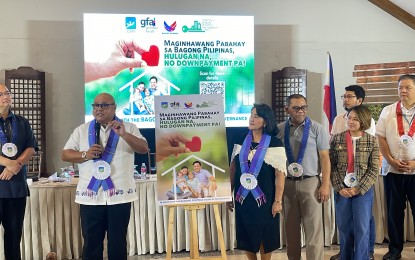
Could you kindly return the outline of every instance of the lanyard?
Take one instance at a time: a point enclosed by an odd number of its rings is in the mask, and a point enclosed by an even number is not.
[[[399,101],[396,106],[396,113],[397,117],[396,118],[398,129],[399,136],[403,136],[405,134],[403,124],[403,119],[402,112],[401,101]],[[414,135],[415,129],[415,125],[412,117],[411,123],[409,126],[409,130],[407,134],[407,135],[411,137]]]
[[[347,157],[347,173],[354,173],[354,158],[355,158],[353,150],[353,143],[350,131],[346,131],[346,139]],[[363,137],[363,133],[362,131],[362,135]]]

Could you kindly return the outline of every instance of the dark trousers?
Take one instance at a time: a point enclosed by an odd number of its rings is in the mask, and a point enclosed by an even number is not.
[[[26,197],[21,198],[0,198],[0,222],[3,226],[4,230],[4,251],[6,260],[21,260],[20,243],[22,234],[23,222],[25,213],[26,201]]]
[[[131,203],[123,203],[125,204],[109,205],[99,205],[95,206],[87,205],[80,205],[80,211],[82,234],[84,241],[82,256],[82,260],[103,260],[103,242],[105,237],[105,233],[107,233],[107,242],[108,260],[127,260],[127,247],[126,236],[130,217]]]
[[[406,208],[406,200],[409,201],[412,212],[412,216],[415,223],[415,206],[415,175],[410,175],[389,173],[384,177],[385,195],[387,205],[388,219],[389,250],[391,253],[401,253],[403,249],[404,239],[404,212]]]

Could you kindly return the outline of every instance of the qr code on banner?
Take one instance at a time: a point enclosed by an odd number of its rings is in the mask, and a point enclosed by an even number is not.
[[[222,94],[223,98],[225,95],[225,82],[223,81],[200,81],[199,85],[200,87],[200,94]]]

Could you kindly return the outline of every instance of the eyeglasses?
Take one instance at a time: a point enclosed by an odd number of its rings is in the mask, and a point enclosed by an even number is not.
[[[11,92],[7,91],[6,92],[2,93],[4,92],[0,92],[0,98],[4,97],[5,96],[9,97],[13,95]]]
[[[115,103],[105,104],[107,103],[103,103],[101,104],[91,104],[94,110],[102,109],[105,110],[109,108],[111,108],[109,107],[115,105]]]
[[[300,106],[295,106],[290,109],[292,109],[296,112],[299,112],[301,110],[305,112],[309,111],[308,110],[308,105],[306,105],[299,107]]]
[[[340,97],[342,98],[340,99],[344,99],[342,100],[347,99],[351,99],[356,97],[356,95],[344,95]]]

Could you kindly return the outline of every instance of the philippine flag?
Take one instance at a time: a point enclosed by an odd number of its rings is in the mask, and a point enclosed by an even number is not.
[[[333,121],[337,114],[336,109],[335,87],[334,82],[332,63],[331,57],[329,53],[328,54],[327,67],[325,84],[324,85],[324,98],[323,109],[327,117],[329,125],[329,132],[331,132]]]

